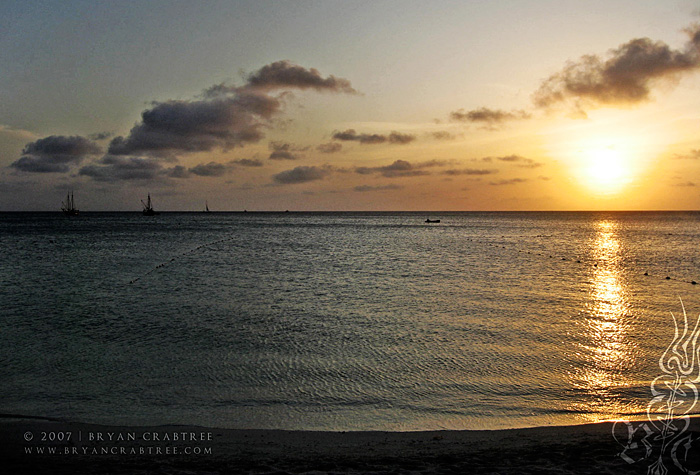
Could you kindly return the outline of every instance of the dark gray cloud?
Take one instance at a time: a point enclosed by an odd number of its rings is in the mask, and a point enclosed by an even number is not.
[[[167,178],[187,179],[193,176],[212,177],[222,176],[232,169],[230,165],[214,162],[199,164],[190,168],[178,165],[166,169],[163,160],[151,157],[129,157],[114,155],[106,155],[94,163],[83,167],[79,171],[79,175],[87,176],[97,181],[106,182],[141,180],[153,180]]]
[[[700,67],[700,25],[695,25],[686,31],[691,37],[682,50],[674,50],[665,43],[647,38],[634,39],[609,52],[607,60],[595,55],[582,56],[578,61],[570,62],[560,71],[547,78],[533,95],[533,102],[539,107],[549,107],[557,103],[569,100],[578,101],[579,113],[582,106],[617,105],[634,104],[648,100],[653,86],[656,82],[666,79],[676,79],[679,75],[693,71]]]
[[[98,132],[100,133],[96,133],[88,135],[88,139],[96,141],[105,140],[114,136],[114,132]]]
[[[152,180],[164,174],[163,161],[153,158],[127,157],[123,156],[106,155],[93,164],[82,167],[79,171],[79,175],[87,176],[97,181],[106,182],[111,182],[131,180]]]
[[[336,143],[330,142],[331,143],[319,144],[316,148],[316,150],[322,153],[324,153],[328,154],[340,152],[342,150],[342,146],[340,143]]]
[[[275,182],[282,184],[295,184],[308,182],[322,179],[329,175],[332,170],[328,167],[306,166],[298,166],[293,169],[281,172],[272,176]]]
[[[26,144],[22,152],[22,156],[9,166],[25,172],[44,173],[64,173],[69,171],[71,167],[80,163],[85,157],[98,154],[102,152],[101,148],[91,140],[80,136],[60,136],[52,135]]]
[[[177,165],[165,171],[166,176],[173,178],[183,179],[190,178],[192,174],[189,169],[181,165]]]
[[[247,86],[263,90],[276,89],[312,89],[320,92],[324,91],[354,94],[358,92],[351,85],[350,81],[330,75],[324,79],[316,68],[307,68],[294,64],[287,60],[283,60],[266,65],[254,73],[250,74],[247,78]]]
[[[312,89],[318,91],[345,93],[355,93],[348,80],[331,76],[323,78],[317,70],[304,68],[286,61],[279,61],[265,66],[247,77],[247,83],[242,86],[215,85],[205,90],[198,100],[175,100],[156,103],[149,109],[142,112],[141,121],[134,126],[126,137],[116,137],[110,143],[108,151],[109,155],[129,155],[162,157],[194,152],[206,152],[216,149],[228,149],[258,142],[263,138],[265,128],[270,127],[273,118],[282,112],[284,92],[276,96],[270,95],[270,91],[284,89]]]
[[[308,149],[308,147],[300,148],[288,143],[274,142],[269,142],[269,149],[272,151],[268,159],[275,160],[295,160],[303,157],[304,156],[296,152],[304,151]]]
[[[310,89],[320,92],[327,92],[357,94],[356,90],[352,87],[349,80],[331,75],[324,78],[316,68],[305,68],[286,60],[282,60],[264,66],[257,71],[248,75],[244,86],[233,86],[222,83],[211,86],[203,91],[202,96],[206,98],[214,98],[238,93],[247,90],[254,90],[267,92],[273,90],[296,89],[303,90]]]
[[[528,181],[527,179],[519,178],[513,178],[511,179],[507,179],[491,182],[489,182],[490,185],[497,186],[510,185],[527,182]]]
[[[516,163],[516,166],[523,168],[537,168],[542,166],[542,163],[537,162],[531,159],[527,158],[517,155],[507,155],[509,156],[496,157],[497,160],[507,162],[512,162]]]
[[[482,107],[477,109],[466,111],[462,109],[450,113],[450,118],[455,121],[465,122],[482,123],[491,126],[499,125],[507,121],[525,119],[531,118],[530,114],[522,110],[507,111],[496,109],[491,109],[486,107]]]
[[[249,159],[243,158],[245,159],[240,159],[232,160],[231,163],[247,167],[262,167],[264,163],[260,160],[256,159]]]
[[[464,169],[453,169],[443,170],[442,174],[453,176],[460,175],[486,175],[500,172],[496,169],[478,169],[466,168]]]
[[[173,155],[178,153],[210,151],[216,148],[228,149],[234,147],[257,142],[263,138],[263,130],[269,123],[270,119],[280,111],[281,103],[279,99],[265,95],[246,92],[232,97],[210,100],[188,101],[170,101],[158,104],[142,113],[142,121],[131,129],[128,137],[117,137],[110,142],[108,153],[112,155],[149,155],[156,156]]]
[[[354,187],[354,191],[361,192],[383,191],[404,189],[404,187],[400,185],[392,184],[386,185],[373,186],[369,185],[362,185]]]
[[[356,167],[355,172],[359,174],[366,175],[378,173],[385,177],[391,178],[429,175],[430,171],[424,170],[427,168],[443,166],[447,164],[447,162],[435,160],[413,164],[404,160],[396,160],[390,165],[379,167]]]
[[[199,176],[210,177],[217,177],[222,176],[228,172],[230,168],[224,164],[213,161],[205,164],[199,164],[189,169],[190,172],[194,174]]]
[[[362,144],[379,144],[387,142],[394,144],[408,144],[416,139],[415,135],[405,134],[399,132],[393,131],[388,135],[374,134],[367,134],[365,133],[359,134],[353,129],[346,129],[348,130],[334,132],[332,138],[336,140],[345,141],[356,141]]]

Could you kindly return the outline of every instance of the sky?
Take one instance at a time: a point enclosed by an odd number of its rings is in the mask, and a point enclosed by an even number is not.
[[[56,211],[70,191],[81,211],[138,211],[149,192],[158,211],[202,211],[206,202],[212,210],[372,211],[569,210],[700,210],[700,2],[680,0],[533,1],[167,1],[20,1],[0,2],[0,211]]]

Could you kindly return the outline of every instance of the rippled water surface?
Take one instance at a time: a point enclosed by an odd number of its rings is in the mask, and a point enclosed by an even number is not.
[[[693,321],[700,311],[700,265],[700,213],[443,213],[439,224],[424,224],[425,215],[410,213],[165,213],[152,218],[130,213],[89,213],[69,219],[57,213],[0,213],[0,412],[39,415],[94,422],[134,424],[183,423],[225,427],[345,430],[370,429],[390,430],[494,428],[587,422],[643,413],[650,400],[649,382],[659,374],[658,359],[673,338],[672,313],[682,316],[681,297]]]

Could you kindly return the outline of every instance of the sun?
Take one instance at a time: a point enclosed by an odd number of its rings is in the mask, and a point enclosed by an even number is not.
[[[591,148],[585,151],[583,168],[581,171],[586,181],[590,187],[600,192],[607,193],[615,192],[621,190],[630,180],[632,173],[632,168],[628,156],[619,149],[613,146]]]
[[[591,150],[588,154],[589,165],[587,170],[588,178],[595,184],[608,187],[617,183],[624,179],[627,171],[623,158],[619,152],[613,148],[609,147],[606,148]]]

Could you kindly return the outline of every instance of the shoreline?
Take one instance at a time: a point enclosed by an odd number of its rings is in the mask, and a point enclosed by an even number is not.
[[[565,426],[548,426],[522,429],[398,432],[330,432],[245,429],[226,429],[173,425],[133,427],[79,423],[9,415],[0,417],[0,456],[11,473],[99,474],[158,473],[198,474],[227,473],[274,473],[278,474],[317,473],[529,473],[574,474],[623,473],[646,473],[647,460],[630,465],[618,455],[622,448],[612,436],[612,422]],[[692,418],[690,430],[700,433],[700,418]]]

